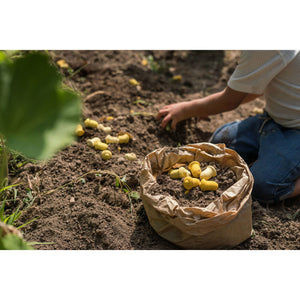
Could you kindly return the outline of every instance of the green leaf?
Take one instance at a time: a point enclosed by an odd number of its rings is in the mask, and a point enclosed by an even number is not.
[[[80,99],[78,95],[72,91],[61,88],[61,77],[54,65],[50,65],[48,56],[43,53],[35,52],[14,60],[14,62],[4,61],[0,63],[0,131],[6,138],[8,146],[30,158],[45,160],[49,158],[59,150],[73,141],[74,137],[74,130],[80,119]]]
[[[19,212],[19,206],[9,217],[7,221],[8,222],[3,222],[9,225],[14,225],[15,221],[19,218],[22,213],[22,211]]]
[[[17,184],[6,186],[5,187],[0,189],[0,193],[8,189],[12,189],[11,188],[19,185],[22,183],[19,183]]]
[[[17,227],[17,229],[19,229],[27,225],[40,218],[41,217],[35,217],[35,218]]]
[[[52,245],[56,243],[53,242],[27,242],[27,245]]]
[[[1,146],[0,161],[0,195],[5,189],[6,184],[7,186],[8,166],[8,155],[6,147],[0,135],[1,142],[0,140],[1,144],[0,144],[2,147]]]
[[[140,195],[137,191],[133,191],[128,195],[131,197],[137,200],[140,199]]]
[[[119,180],[116,176],[116,187],[119,187]]]
[[[144,105],[148,105],[150,104],[146,101],[141,99],[138,99],[136,100],[132,103],[139,105],[140,104]]]
[[[0,221],[2,221],[2,223],[5,217],[4,212],[6,199],[4,199],[0,208]]]
[[[8,234],[3,237],[0,236],[0,250],[33,250],[35,249],[30,246],[22,239],[18,236],[13,234]]]
[[[6,58],[6,56],[4,52],[2,51],[0,51],[0,63],[4,61]]]

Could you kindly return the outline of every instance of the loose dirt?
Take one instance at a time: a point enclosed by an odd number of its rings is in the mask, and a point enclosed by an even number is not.
[[[61,70],[68,78],[67,84],[79,91],[83,97],[82,122],[86,117],[97,120],[102,119],[105,126],[111,126],[113,136],[122,131],[131,133],[134,139],[120,148],[116,145],[110,146],[114,158],[107,161],[102,160],[100,153],[86,144],[86,140],[96,135],[105,140],[106,133],[92,129],[87,129],[85,134],[45,163],[29,163],[21,168],[16,179],[27,182],[18,188],[18,202],[32,204],[24,211],[20,222],[26,222],[35,217],[41,218],[22,228],[25,240],[49,244],[36,245],[35,249],[151,249],[162,250],[179,248],[156,235],[149,223],[141,200],[138,196],[139,188],[139,174],[144,157],[153,150],[164,147],[176,147],[191,143],[206,142],[216,128],[225,123],[250,116],[255,107],[261,108],[265,105],[261,98],[240,107],[231,112],[212,116],[209,121],[188,120],[180,123],[175,133],[160,129],[160,121],[155,117],[159,109],[167,104],[200,97],[220,90],[225,87],[226,83],[236,64],[239,55],[239,51],[50,51],[54,61],[64,59],[73,71]],[[299,218],[300,198],[285,200],[284,207],[280,204],[267,207],[256,202],[252,204],[254,234],[246,241],[239,245],[234,249],[300,249]],[[208,192],[203,198],[204,204],[209,201],[210,193],[219,193],[234,181],[233,177],[229,183],[219,178],[221,189],[217,192]],[[142,65],[142,60],[151,55],[158,64],[160,70],[154,70],[157,66]],[[178,194],[185,206],[193,197],[195,191],[184,197],[182,188]],[[137,161],[127,161],[123,154],[133,152],[137,155]],[[139,87],[128,84],[130,78],[134,78],[140,83]],[[182,75],[182,81],[172,81],[173,75]],[[171,193],[172,187],[165,184],[163,191]],[[114,117],[109,121],[102,118],[107,116]],[[132,193],[128,196],[129,187]],[[125,181],[127,186],[121,185]]]

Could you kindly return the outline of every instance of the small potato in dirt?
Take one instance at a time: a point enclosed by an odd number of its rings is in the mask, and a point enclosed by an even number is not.
[[[92,120],[88,118],[87,118],[84,122],[85,127],[88,128],[97,128],[98,126],[98,122],[94,120]]]
[[[111,151],[107,150],[103,150],[105,151],[102,151],[101,155],[102,159],[107,160],[111,158],[112,156],[112,155]]]
[[[87,141],[87,145],[91,147],[95,147],[94,146],[96,142],[101,142],[100,138],[99,137],[95,137],[91,139],[88,139]]]
[[[133,161],[137,160],[136,154],[134,153],[127,153],[124,155],[125,159],[126,159],[130,161]]]
[[[129,80],[129,84],[132,85],[136,86],[140,84],[139,83],[136,79],[132,78]]]
[[[184,188],[188,191],[185,192],[186,195],[192,188],[199,186],[201,185],[199,184],[201,184],[199,179],[188,176],[184,178],[183,183]]]
[[[194,177],[200,177],[201,172],[200,163],[197,161],[192,161],[189,165],[188,167]]]
[[[75,130],[75,133],[77,136],[81,136],[85,133],[84,132],[83,128],[81,124],[78,124]]]
[[[168,174],[169,174],[169,176],[173,179],[177,179],[186,177],[191,175],[190,171],[189,171],[185,168],[183,167],[178,168],[180,169],[170,170]]]
[[[203,179],[202,178],[200,187],[202,191],[214,191],[218,189],[218,183],[214,181],[210,181]]]
[[[106,143],[109,144],[118,144],[119,142],[119,141],[118,137],[114,137],[110,135],[107,135],[106,138]]]
[[[98,129],[104,131],[105,133],[110,134],[112,131],[111,127],[107,126],[105,126],[102,124],[98,124]]]
[[[206,169],[200,174],[200,179],[205,179],[207,180],[211,178],[216,176],[217,174],[216,170],[213,166],[209,165],[208,165]]]
[[[94,148],[97,150],[106,150],[108,148],[108,144],[98,141],[96,143],[95,141]]]
[[[120,135],[118,136],[119,142],[120,144],[125,143],[125,144],[129,142],[130,138],[129,135],[125,134],[124,135]]]

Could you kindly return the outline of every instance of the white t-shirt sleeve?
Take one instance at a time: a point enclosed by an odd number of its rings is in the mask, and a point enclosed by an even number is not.
[[[254,94],[263,94],[265,89],[271,80],[280,72],[281,72],[294,56],[294,51],[258,50],[251,50],[247,51],[242,51],[240,59],[237,66],[235,70],[231,76],[228,82],[228,86],[234,90]]]

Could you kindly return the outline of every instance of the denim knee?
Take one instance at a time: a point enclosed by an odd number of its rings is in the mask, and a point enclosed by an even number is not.
[[[213,134],[209,140],[209,142],[216,144],[221,143],[227,144],[226,145],[228,148],[236,134],[236,130],[231,128],[233,128],[233,126],[231,125],[239,123],[236,121],[229,123],[223,125],[216,130]]]
[[[260,174],[251,170],[254,179],[254,183],[252,193],[252,197],[253,199],[263,203],[271,203],[275,202],[273,196],[274,198],[274,187],[271,185],[267,184],[267,179],[262,172],[261,174]]]
[[[294,188],[294,182],[275,182],[271,181],[267,173],[251,168],[250,169],[254,178],[254,184],[252,192],[252,198],[262,203],[274,203],[279,202],[287,198],[292,192]]]

